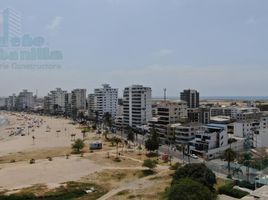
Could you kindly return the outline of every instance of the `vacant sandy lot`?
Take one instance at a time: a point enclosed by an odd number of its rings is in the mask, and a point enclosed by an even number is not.
[[[35,164],[29,164],[29,162],[23,162],[11,164],[4,164],[0,165],[0,189],[16,189],[28,187],[32,185],[39,184],[46,184],[50,187],[54,187],[60,184],[71,180],[74,181],[78,180],[82,177],[94,172],[101,171],[102,167],[87,159],[83,159],[76,156],[72,156],[68,159],[64,158],[54,158],[53,161],[43,160],[37,160]]]

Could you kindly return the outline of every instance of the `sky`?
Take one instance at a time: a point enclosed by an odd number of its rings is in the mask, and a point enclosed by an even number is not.
[[[1,9],[11,8],[19,12],[21,16],[23,34],[27,34],[44,37],[49,48],[53,50],[60,50],[63,54],[63,59],[60,63],[61,68],[51,69],[25,69],[1,68],[6,61],[0,60],[0,96],[6,96],[26,88],[34,92],[38,89],[38,95],[45,95],[51,90],[58,87],[68,90],[75,88],[87,88],[88,94],[105,82],[122,91],[124,87],[134,84],[140,84],[151,87],[153,91],[153,96],[163,96],[163,88],[167,88],[167,96],[179,96],[180,91],[187,88],[193,88],[198,90],[202,96],[268,96],[268,0],[262,0],[105,0],[47,0],[43,1],[29,0],[0,0]],[[0,17],[0,28],[3,23],[2,17]]]

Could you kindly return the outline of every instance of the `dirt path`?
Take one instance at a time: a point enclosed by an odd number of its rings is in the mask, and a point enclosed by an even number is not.
[[[153,182],[155,181],[149,180],[155,177],[157,177],[161,175],[161,174],[166,172],[167,171],[163,168],[161,167],[157,169],[162,171],[154,175],[145,177],[134,181],[121,184],[119,187],[114,189],[110,191],[106,194],[98,199],[96,200],[105,200],[109,199],[120,192],[124,191],[125,190],[133,190],[144,189],[152,186],[156,183]]]

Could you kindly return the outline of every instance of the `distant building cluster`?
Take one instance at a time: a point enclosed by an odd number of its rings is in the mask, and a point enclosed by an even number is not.
[[[156,131],[160,139],[162,144],[172,145],[185,148],[189,153],[193,153],[201,156],[207,159],[212,159],[221,156],[225,150],[231,147],[236,151],[253,148],[268,147],[268,115],[257,108],[255,104],[244,106],[233,104],[226,106],[215,104],[200,104],[200,97],[198,91],[191,89],[187,89],[181,92],[177,100],[161,99],[152,99],[152,88],[139,85],[134,85],[124,88],[122,98],[118,98],[118,90],[105,83],[102,87],[94,89],[93,93],[87,94],[86,89],[75,89],[70,92],[57,88],[51,91],[44,98],[39,98],[31,92],[24,90],[17,95],[14,94],[6,98],[0,98],[0,109],[11,111],[38,112],[42,114],[53,115],[60,115],[76,119],[81,113],[89,120],[102,120],[108,113],[113,121],[113,126],[118,129],[123,130],[128,127],[139,130],[141,134],[149,134],[152,129]]]

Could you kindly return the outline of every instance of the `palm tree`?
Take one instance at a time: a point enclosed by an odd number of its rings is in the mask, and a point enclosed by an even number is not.
[[[99,112],[97,111],[95,111],[95,121],[94,121],[96,129],[98,129],[99,117]]]
[[[106,130],[103,134],[105,138],[105,140],[107,140],[108,142],[109,138],[108,137],[109,131]]]
[[[112,124],[112,117],[110,113],[108,112],[106,112],[103,116],[103,121],[106,126],[111,130]]]
[[[111,142],[116,144],[116,154],[118,158],[119,152],[118,151],[119,143],[121,143],[122,142],[120,138],[116,137],[113,137],[111,140]]]
[[[240,174],[243,175],[243,172],[241,168],[239,167],[235,167],[237,168],[233,169],[233,176],[238,175],[239,177]]]
[[[224,155],[225,159],[228,163],[228,172],[230,176],[231,168],[231,162],[233,162],[236,158],[236,153],[230,148],[228,149],[224,152]]]
[[[243,162],[244,166],[246,166],[247,176],[247,180],[249,183],[250,168],[250,164],[252,160],[252,155],[249,153],[245,153],[243,156]]]

